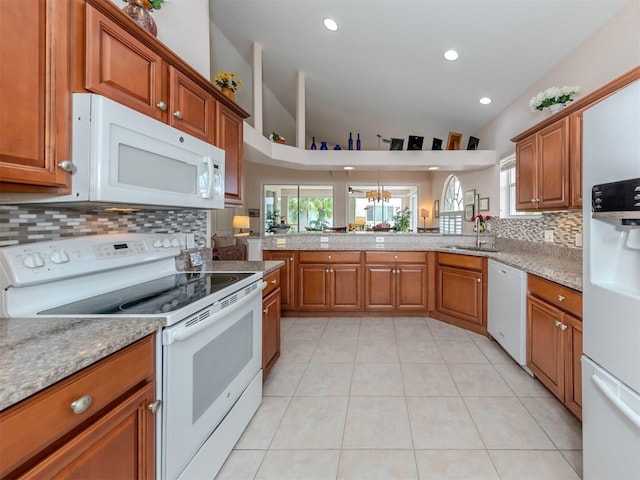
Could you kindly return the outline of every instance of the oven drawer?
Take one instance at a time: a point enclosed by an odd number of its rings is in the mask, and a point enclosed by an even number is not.
[[[267,284],[262,293],[263,299],[278,288],[280,288],[280,282],[281,284],[280,275],[280,269],[270,273],[263,278],[264,282]]]
[[[134,344],[83,370],[5,411],[0,414],[0,449],[2,453],[0,461],[0,478],[75,428],[93,418],[107,406],[135,387],[145,382],[154,380],[155,346],[154,335],[150,335]],[[74,413],[71,406],[73,402],[87,396],[91,396],[92,402],[81,413]]]

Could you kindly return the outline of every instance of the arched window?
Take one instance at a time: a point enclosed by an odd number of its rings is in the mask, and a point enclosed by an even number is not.
[[[444,186],[441,200],[440,217],[440,233],[445,234],[462,234],[462,223],[464,212],[463,192],[457,176],[451,175],[446,180]]]

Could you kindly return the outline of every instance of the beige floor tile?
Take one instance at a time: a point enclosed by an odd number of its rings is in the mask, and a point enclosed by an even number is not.
[[[262,403],[249,424],[236,444],[234,448],[243,450],[268,449],[270,444],[282,418],[290,402],[291,397],[263,397]]]
[[[488,337],[479,336],[473,340],[476,344],[491,363],[498,364],[503,364],[505,363],[510,364],[515,362],[510,355],[500,346],[500,344],[487,338]]]
[[[554,398],[522,398],[521,401],[551,439],[558,449],[571,450],[582,450],[582,430],[580,421]]]
[[[391,319],[385,319],[385,323],[374,323],[372,324],[367,321],[363,321],[360,326],[359,335],[359,339],[378,340],[390,339],[395,340],[395,328]]]
[[[361,317],[346,317],[334,316],[329,318],[327,326],[334,324],[338,324],[345,325],[347,324],[352,325],[361,325]]]
[[[539,381],[530,375],[520,366],[514,363],[510,364],[495,364],[494,367],[503,378],[518,397],[551,397],[552,395]]]
[[[464,341],[441,340],[436,342],[446,363],[450,364],[459,363],[465,363],[469,364],[474,363],[490,363],[486,357],[474,342]]]
[[[554,445],[517,397],[464,397],[465,402],[487,448],[492,449],[555,449]]]
[[[433,337],[427,323],[426,319],[418,317],[414,318],[410,317],[405,318],[401,317],[393,320],[397,339],[428,340],[433,340]]]
[[[310,363],[304,373],[295,393],[296,396],[345,396],[349,395],[353,371],[353,363]]]
[[[353,377],[350,394],[354,396],[404,396],[405,392],[402,378],[402,374],[399,363],[356,363],[353,372]]]
[[[285,414],[276,432],[271,445],[271,449],[309,449],[322,448],[327,449],[340,448],[345,421],[348,397],[293,397]]]
[[[297,319],[294,317],[282,317],[281,320],[281,326],[280,330],[281,332],[281,336],[284,336],[289,329],[294,325]]]
[[[215,480],[253,480],[265,455],[266,450],[233,450],[227,459],[220,471],[215,478]]]
[[[580,478],[583,478],[583,450],[562,450],[561,452],[562,454],[576,472]]]
[[[342,480],[409,480],[418,479],[416,465],[413,451],[409,450],[342,450],[340,460],[337,479]]]
[[[412,442],[406,404],[405,397],[350,397],[344,434],[343,449],[374,449],[378,448],[391,449],[401,449],[412,448]]]
[[[405,363],[419,363],[444,364],[444,359],[439,349],[433,340],[398,339],[397,344],[400,362]]]
[[[427,320],[429,328],[433,336],[436,341],[442,340],[457,341],[472,341],[466,330],[440,321],[429,317]]]
[[[567,480],[580,478],[559,451],[527,450],[490,450],[489,453],[499,474],[503,480],[551,480],[560,479]]]
[[[460,394],[446,364],[421,364],[403,363],[401,365],[405,390],[407,396],[459,396]]]
[[[310,359],[310,363],[352,363],[355,361],[357,346],[357,340],[349,340],[342,343],[337,343],[334,341],[327,341],[323,338],[321,338]]]
[[[407,397],[407,403],[414,446],[417,449],[483,449],[484,445],[462,399],[458,397]]]
[[[308,363],[319,341],[316,340],[301,340],[285,337],[281,343],[281,355],[278,362],[287,363]]]
[[[332,480],[336,478],[340,453],[340,450],[268,450],[255,478],[255,480]]]
[[[415,455],[421,480],[472,480],[499,480],[499,477],[486,450],[416,450]]]
[[[332,320],[328,324],[324,330],[320,340],[323,341],[330,340],[333,344],[338,345],[345,343],[350,343],[357,340],[359,336],[360,328],[360,324],[342,323]]]
[[[284,337],[285,340],[318,340],[324,332],[325,328],[325,324],[301,324],[297,322],[290,328],[289,328]]]
[[[288,363],[277,361],[267,377],[263,385],[263,396],[292,396],[294,393],[302,377],[307,365],[303,363]]]
[[[361,363],[399,363],[399,357],[395,337],[387,337],[387,339],[375,339],[363,338],[361,337],[357,345],[356,358],[356,362]]]
[[[514,396],[514,393],[496,370],[492,364],[451,364],[449,367],[450,372],[462,396]]]

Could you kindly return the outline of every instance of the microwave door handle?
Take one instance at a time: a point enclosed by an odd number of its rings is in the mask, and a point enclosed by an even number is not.
[[[208,199],[212,198],[212,194],[214,181],[214,167],[212,159],[209,157],[204,157],[203,162],[207,165],[208,177],[207,187],[206,191],[202,194],[202,198]]]

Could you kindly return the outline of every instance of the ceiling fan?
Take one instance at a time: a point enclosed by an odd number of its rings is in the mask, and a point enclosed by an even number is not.
[[[348,194],[351,195],[355,193],[366,193],[362,190],[353,189],[350,185],[348,188]]]

